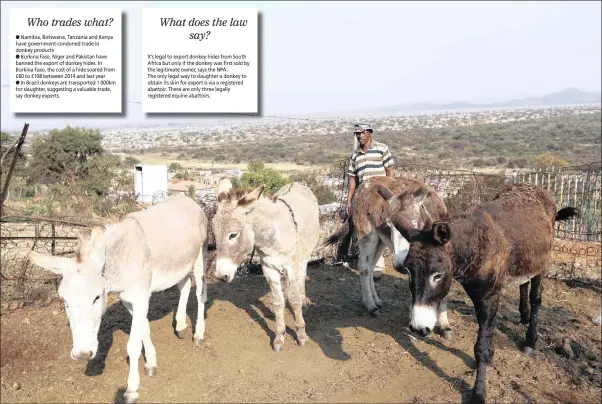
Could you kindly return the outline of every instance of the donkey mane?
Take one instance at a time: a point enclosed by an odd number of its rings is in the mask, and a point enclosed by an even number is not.
[[[232,188],[226,191],[221,192],[218,197],[219,202],[226,200],[230,202],[236,202],[241,198],[255,190],[257,188],[249,187],[239,187],[237,188]],[[267,195],[263,194],[266,200],[268,200],[274,203],[279,200],[279,195]]]

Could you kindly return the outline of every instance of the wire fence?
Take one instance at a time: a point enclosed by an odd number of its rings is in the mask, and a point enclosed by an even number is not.
[[[466,170],[456,170],[425,166],[401,166],[396,168],[395,175],[415,178],[432,186],[441,196],[453,217],[472,205],[493,198],[502,185],[511,182],[524,182],[542,186],[551,192],[559,207],[570,205],[578,208],[582,216],[556,227],[556,236],[549,276],[567,280],[576,280],[599,283],[601,263],[601,171],[599,166],[542,170],[527,170],[500,175],[479,173]],[[72,255],[76,246],[78,229],[121,219],[117,217],[97,219],[88,217],[66,216],[38,217],[9,210],[0,220],[0,234],[1,260],[0,264],[1,298],[2,302],[12,301],[31,302],[49,299],[55,296],[59,278],[32,265],[26,258],[27,252],[33,250],[55,255]],[[320,207],[320,242],[312,254],[312,260],[331,265],[336,259],[336,245],[324,249],[320,244],[342,224],[342,215],[347,197],[347,160],[341,160],[330,166],[309,172],[310,176],[331,189],[334,195],[333,203]],[[210,222],[217,208],[216,195],[205,190],[193,196],[204,209]],[[357,241],[354,236],[349,252],[351,257],[357,254]],[[251,255],[246,264],[258,264],[257,256]],[[154,195],[154,204],[164,200],[166,195]],[[214,252],[210,252],[208,265],[212,268],[214,261]],[[215,242],[212,230],[209,225],[209,243]],[[253,265],[243,265],[243,270],[253,271]],[[168,191],[167,195],[187,191]],[[386,251],[385,258],[390,259],[390,252]]]
[[[514,171],[502,174],[488,174],[466,170],[450,169],[426,166],[399,166],[394,171],[396,176],[415,178],[433,187],[444,201],[452,217],[462,213],[472,205],[492,199],[506,183],[528,183],[542,187],[550,192],[554,198],[558,208],[572,206],[578,208],[581,215],[564,223],[557,223],[555,229],[555,237],[560,239],[593,242],[602,242],[602,170],[598,162],[586,166]],[[340,164],[345,190],[348,182],[345,164]],[[343,191],[340,204],[343,205],[348,193]]]
[[[601,177],[602,173],[600,162],[588,165],[562,168],[515,170],[501,174],[489,174],[467,170],[451,169],[428,166],[397,166],[393,175],[414,178],[433,187],[444,201],[452,219],[458,216],[472,205],[493,199],[506,183],[528,183],[540,186],[548,190],[554,198],[558,208],[570,205],[579,209],[580,216],[555,225],[555,240],[547,277],[600,284],[602,261],[601,243],[602,239],[601,207],[602,197]],[[347,199],[348,176],[346,172],[347,159],[338,163],[341,181],[340,204],[339,211],[343,210]],[[357,257],[358,252],[357,239],[354,235],[347,254],[350,259]],[[341,221],[335,214],[329,219],[339,224],[323,224],[323,227],[338,229]],[[391,252],[385,249],[385,257],[390,258]],[[328,256],[333,258],[334,251],[328,251]]]

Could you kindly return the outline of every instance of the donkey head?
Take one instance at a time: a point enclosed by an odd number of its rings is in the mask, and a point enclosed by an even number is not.
[[[389,202],[390,211],[389,218],[391,224],[410,244],[409,251],[403,263],[395,262],[395,269],[401,272],[403,268],[409,275],[410,290],[412,295],[412,305],[410,327],[413,331],[423,335],[429,334],[433,329],[437,321],[437,315],[439,304],[444,297],[449,293],[453,277],[452,270],[452,261],[448,243],[451,237],[451,224],[446,221],[434,221],[424,206],[428,191],[422,187],[412,193],[407,191],[399,195],[394,195],[387,189],[383,187],[379,192],[383,198]]]
[[[54,256],[31,251],[28,256],[32,263],[62,276],[58,292],[59,296],[63,299],[70,326],[72,332],[73,346],[71,352],[71,358],[78,360],[89,360],[95,357],[98,346],[98,332],[101,322],[101,318],[106,309],[107,299],[107,292],[106,281],[103,274],[106,258],[105,254],[104,227],[95,227],[90,231],[84,231],[79,234],[79,241],[75,258],[70,258]]]
[[[238,267],[248,255],[252,252],[255,241],[255,235],[248,215],[257,201],[263,198],[264,186],[260,186],[251,191],[241,192],[231,192],[232,185],[228,179],[222,179],[218,186],[218,208],[212,222],[212,229],[215,237],[216,247],[216,265],[215,274],[216,278],[229,283],[234,279]]]

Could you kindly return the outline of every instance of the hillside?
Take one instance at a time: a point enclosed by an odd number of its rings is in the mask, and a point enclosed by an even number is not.
[[[375,138],[389,145],[398,164],[426,164],[456,168],[481,167],[523,167],[531,165],[533,157],[539,154],[548,153],[564,159],[571,165],[577,165],[600,161],[601,147],[601,114],[599,108],[588,110],[554,110],[558,114],[548,113],[544,110],[490,114],[468,114],[414,117],[389,117],[374,121]],[[143,136],[127,138],[123,136],[104,138],[114,150],[128,154],[161,153],[185,160],[225,163],[243,163],[253,158],[260,158],[269,163],[294,163],[300,165],[328,164],[335,160],[347,158],[353,147],[353,137],[344,122],[326,121],[274,125],[262,128],[231,128],[204,134],[188,128],[168,133],[147,133]],[[135,141],[144,142],[144,147]]]
[[[602,93],[598,92],[588,92],[573,88],[569,88],[564,90],[537,97],[530,97],[500,102],[490,103],[473,103],[465,101],[456,101],[448,103],[421,103],[391,106],[382,108],[372,108],[363,112],[371,111],[384,113],[385,112],[407,113],[433,111],[449,111],[479,109],[494,108],[542,107],[564,106],[593,104],[602,102]]]

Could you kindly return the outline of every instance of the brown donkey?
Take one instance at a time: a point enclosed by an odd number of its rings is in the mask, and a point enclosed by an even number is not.
[[[477,365],[477,371],[472,402],[485,402],[486,390],[486,367],[493,359],[494,349],[491,340],[502,287],[509,285],[520,285],[520,301],[519,308],[522,323],[529,323],[523,352],[530,356],[534,351],[537,339],[537,322],[542,293],[542,281],[552,249],[555,221],[565,220],[578,215],[574,208],[566,207],[557,211],[554,200],[548,192],[539,187],[515,184],[506,186],[492,201],[468,209],[459,219],[452,223],[446,221],[432,222],[423,230],[417,230],[406,218],[399,214],[391,216],[391,221],[403,236],[410,241],[409,253],[403,265],[409,274],[413,298],[412,317],[410,328],[424,336],[432,330],[437,320],[437,309],[439,302],[447,296],[453,278],[459,281],[473,302],[479,326],[474,352]],[[384,189],[381,194],[391,205],[394,213],[408,201],[407,195],[395,197]],[[532,288],[528,294],[529,280]]]
[[[338,260],[348,249],[355,228],[358,235],[360,280],[363,303],[370,314],[374,316],[379,316],[379,308],[383,304],[376,292],[373,280],[373,270],[375,263],[380,259],[386,246],[394,253],[394,261],[401,266],[408,252],[409,244],[387,219],[393,214],[399,214],[406,218],[415,228],[422,229],[425,224],[433,220],[447,220],[447,210],[443,202],[431,187],[415,179],[398,177],[373,177],[361,184],[355,192],[351,203],[350,214],[343,226],[324,242],[325,246],[333,245],[342,240],[338,250]],[[399,195],[406,191],[413,195],[404,205],[393,208],[378,194],[384,190],[391,194]],[[446,317],[445,300],[441,306],[441,328],[446,330],[450,329]],[[451,339],[451,329],[444,336]]]

